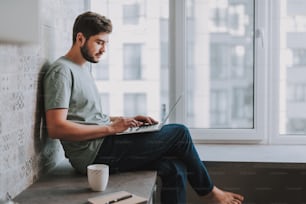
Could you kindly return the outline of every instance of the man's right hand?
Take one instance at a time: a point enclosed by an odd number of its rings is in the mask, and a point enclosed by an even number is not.
[[[138,127],[144,124],[142,122],[130,117],[115,117],[114,119],[113,117],[112,123],[110,125],[111,129],[112,127],[112,132],[117,133],[119,133],[124,131],[129,128],[134,127]]]

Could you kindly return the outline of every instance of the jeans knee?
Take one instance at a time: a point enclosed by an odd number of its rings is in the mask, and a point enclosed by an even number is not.
[[[167,126],[179,134],[182,135],[186,136],[187,138],[191,138],[190,133],[188,127],[183,124],[171,124],[167,125]]]
[[[178,130],[181,134],[184,140],[185,139],[187,141],[191,142],[192,140],[190,132],[187,126],[186,126],[182,124],[178,124],[177,127]]]

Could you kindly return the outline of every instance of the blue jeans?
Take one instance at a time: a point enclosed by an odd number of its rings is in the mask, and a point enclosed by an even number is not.
[[[109,136],[105,138],[94,163],[107,163],[110,167],[110,173],[139,170],[156,170],[162,181],[161,194],[161,202],[164,204],[182,204],[186,203],[186,185],[187,179],[192,187],[198,195],[202,196],[208,194],[213,189],[213,183],[204,164],[200,159],[192,141],[189,131],[184,125],[176,124],[170,124],[164,126],[161,130],[157,132],[130,134],[131,135]]]

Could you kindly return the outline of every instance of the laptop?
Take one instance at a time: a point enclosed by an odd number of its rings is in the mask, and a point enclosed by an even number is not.
[[[161,123],[159,123],[151,125],[144,125],[137,127],[133,127],[129,128],[123,132],[117,133],[117,135],[130,134],[140,133],[149,132],[159,131],[166,123],[168,119],[173,112],[176,106],[182,97],[182,95],[180,95],[167,114],[163,119]]]

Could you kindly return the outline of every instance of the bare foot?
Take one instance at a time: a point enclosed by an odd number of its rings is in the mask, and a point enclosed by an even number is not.
[[[233,193],[224,191],[214,186],[213,190],[207,195],[203,197],[203,201],[204,199],[205,203],[212,204],[242,204],[242,202],[244,199],[244,197],[238,194]]]

